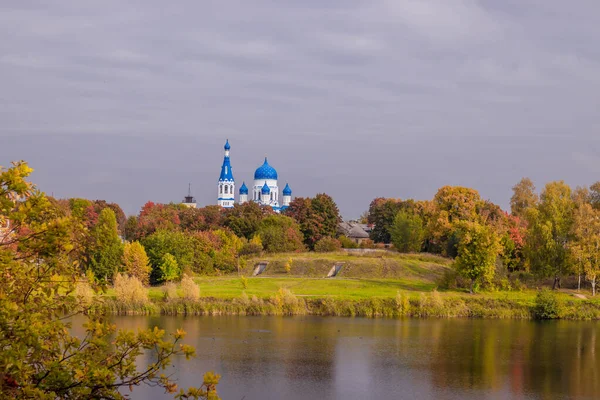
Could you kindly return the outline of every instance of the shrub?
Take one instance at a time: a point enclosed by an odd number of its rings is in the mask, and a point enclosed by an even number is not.
[[[347,249],[352,249],[360,247],[358,245],[358,244],[351,239],[346,236],[343,235],[338,238],[339,242],[340,241],[342,248]]]
[[[89,307],[92,303],[94,299],[94,295],[95,295],[94,291],[89,284],[90,283],[83,281],[85,282],[77,282],[75,286],[74,296],[79,304],[84,308]]]
[[[291,271],[292,266],[293,262],[292,258],[289,258],[284,267],[287,274],[288,272],[288,275]]]
[[[164,299],[167,300],[173,300],[177,298],[178,298],[177,289],[176,284],[172,282],[168,282],[162,287]]]
[[[289,289],[285,288],[280,288],[275,296],[271,301],[285,314],[292,315],[298,313],[300,310],[300,303],[298,299]]]
[[[331,237],[324,237],[317,242],[314,247],[315,252],[332,252],[340,250],[342,246],[339,240]]]
[[[182,296],[185,300],[193,301],[197,301],[200,296],[200,288],[189,275],[184,275],[181,282]]]
[[[367,249],[371,249],[375,248],[375,243],[370,239],[365,239],[360,243],[359,248]]]
[[[410,315],[410,305],[409,296],[398,291],[395,300],[397,310],[398,314],[402,316],[406,316]]]
[[[135,277],[122,276],[121,274],[117,274],[115,278],[114,287],[117,300],[121,303],[131,305],[144,305],[148,303],[148,294],[141,281]]]
[[[262,244],[251,241],[250,242],[244,243],[241,248],[239,252],[240,257],[241,256],[248,255],[258,255],[262,253]]]
[[[535,303],[533,310],[533,314],[534,318],[539,319],[557,319],[561,317],[563,309],[563,306],[556,293],[552,291],[547,289],[539,290],[536,296]]]
[[[241,276],[240,279],[242,286],[242,287],[244,290],[248,288],[248,280],[245,276]]]

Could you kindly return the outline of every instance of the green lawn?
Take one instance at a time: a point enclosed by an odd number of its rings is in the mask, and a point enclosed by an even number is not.
[[[422,291],[432,291],[436,284],[429,281],[424,281],[401,279],[368,279],[346,278],[328,278],[278,277],[247,277],[247,289],[243,289],[242,280],[238,277],[229,276],[227,277],[205,277],[195,278],[201,289],[201,295],[207,297],[232,298],[240,296],[244,290],[248,296],[267,297],[273,295],[281,288],[287,288],[295,294],[302,296],[332,296],[357,299],[372,297],[394,297],[399,290]]]

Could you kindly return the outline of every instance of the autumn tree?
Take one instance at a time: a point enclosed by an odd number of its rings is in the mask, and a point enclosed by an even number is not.
[[[458,254],[455,260],[455,266],[458,273],[471,281],[470,288],[470,293],[473,293],[474,286],[477,280],[482,280],[486,282],[491,282],[494,276],[496,259],[500,249],[498,237],[494,231],[488,226],[482,225],[476,222],[461,222],[458,227],[459,236],[458,249]]]
[[[118,331],[101,317],[91,313],[86,315],[87,307],[72,296],[80,267],[70,259],[74,246],[72,226],[79,223],[75,217],[60,215],[44,195],[25,179],[33,171],[22,161],[7,169],[0,168],[0,220],[10,221],[10,226],[0,239],[0,274],[2,281],[0,288],[0,390],[1,398],[64,399],[122,399],[121,391],[146,383],[174,392],[178,389],[169,377],[161,374],[162,370],[170,365],[170,358],[179,354],[190,356],[194,354],[193,348],[179,344],[186,333],[178,331],[169,339],[165,337],[165,332],[157,328],[136,332]],[[182,398],[216,398],[215,385],[220,377],[208,373],[201,388],[180,392]],[[71,336],[72,328],[65,316],[72,316],[80,313],[87,321],[83,326],[86,332],[79,337]],[[152,358],[141,369],[136,362],[142,354]]]
[[[570,247],[575,261],[581,268],[590,282],[592,287],[592,293],[595,297],[597,279],[600,272],[600,211],[596,210],[587,202],[578,206],[575,211],[574,219],[572,228],[573,240]]]
[[[318,194],[313,198],[295,198],[290,204],[284,214],[292,218],[298,223],[304,238],[304,242],[310,249],[314,249],[315,244],[321,239],[325,237],[336,237],[338,230],[338,226],[341,221],[341,217],[337,206],[333,199],[327,194]]]
[[[123,257],[124,271],[129,275],[137,278],[145,285],[149,284],[149,278],[151,270],[148,257],[143,246],[139,242],[135,241],[136,242],[125,243],[123,251]]]
[[[205,231],[224,227],[225,210],[223,207],[216,205],[210,205],[202,208],[192,208],[184,207],[179,210],[180,228],[185,231]]]
[[[542,277],[554,277],[553,289],[560,288],[560,278],[567,270],[569,263],[568,243],[571,231],[574,204],[571,195],[571,188],[562,181],[548,183],[541,194],[539,206],[533,208],[529,208],[527,212],[528,228],[525,251],[528,264],[533,272]]]
[[[481,223],[482,219],[479,212],[485,203],[476,190],[470,188],[455,186],[444,186],[438,190],[432,201],[433,209],[426,228],[427,236],[430,249],[452,257],[456,255],[458,242],[457,224],[463,222],[476,222]]]
[[[123,252],[123,245],[118,235],[116,217],[111,208],[104,208],[99,215],[98,221],[92,230],[91,235],[89,266],[97,279],[105,281],[110,281],[121,265]]]
[[[538,196],[535,191],[535,186],[531,179],[524,177],[512,188],[513,194],[510,201],[512,215],[523,218],[526,214],[527,209],[536,206],[539,200]]]
[[[142,208],[137,219],[136,240],[141,239],[159,230],[165,230],[172,231],[179,230],[180,221],[179,216],[179,212],[185,207],[180,205],[170,204],[159,204],[151,202],[147,202]]]
[[[399,211],[396,215],[394,222],[390,230],[391,236],[391,240],[395,248],[400,252],[419,252],[422,246],[424,237],[424,229],[422,220],[417,214],[406,211]]]
[[[589,189],[589,200],[591,204],[594,209],[600,210],[600,181],[598,181],[591,185]]]

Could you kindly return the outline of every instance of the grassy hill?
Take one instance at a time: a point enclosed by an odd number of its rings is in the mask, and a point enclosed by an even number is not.
[[[352,252],[316,253],[312,252],[268,255],[248,260],[246,266],[240,271],[243,275],[250,276],[256,265],[262,261],[268,262],[268,266],[261,276],[267,276],[271,277],[282,276],[326,277],[331,268],[337,263],[343,263],[342,270],[338,273],[337,278],[366,278],[371,279],[375,278],[390,279],[413,279],[433,282],[437,280],[451,264],[451,260],[442,257],[426,254],[403,254],[387,251],[374,251],[365,253]],[[285,265],[291,260],[291,269],[288,275],[285,269]]]
[[[440,277],[450,266],[450,260],[444,258],[426,254],[402,254],[385,251],[364,253],[296,253],[269,255],[248,260],[245,267],[240,270],[240,275],[247,277],[246,289],[242,283],[242,279],[236,275],[216,277],[201,277],[195,278],[204,296],[222,298],[238,298],[244,291],[248,296],[267,297],[272,295],[282,288],[290,289],[295,295],[306,297],[326,297],[330,296],[357,299],[373,297],[394,297],[399,290],[418,291],[430,291],[435,288]],[[252,273],[256,265],[263,261],[269,263],[264,272],[258,276],[252,278]],[[329,271],[337,263],[344,263],[341,270],[335,278],[326,278]],[[291,268],[289,274],[286,270],[285,265],[291,260]]]

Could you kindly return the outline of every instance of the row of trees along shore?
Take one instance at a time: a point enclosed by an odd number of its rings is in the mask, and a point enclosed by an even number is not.
[[[510,213],[503,211],[499,206],[481,198],[477,191],[469,188],[447,186],[440,188],[432,200],[422,201],[379,198],[372,201],[364,220],[374,226],[370,236],[374,242],[392,244],[400,252],[428,252],[454,258],[456,271],[460,276],[469,280],[471,293],[476,285],[501,287],[509,284],[508,276],[537,279],[551,278],[553,290],[561,287],[561,279],[566,276],[576,276],[578,290],[584,277],[590,284],[595,296],[597,279],[600,272],[600,181],[588,187],[578,187],[573,190],[563,181],[548,182],[539,194],[530,178],[523,178],[513,188]]]
[[[513,187],[510,212],[506,212],[471,188],[447,186],[440,188],[432,200],[375,198],[362,219],[372,225],[370,239],[362,243],[362,247],[391,247],[401,252],[429,252],[454,259],[454,274],[447,274],[440,286],[450,288],[465,286],[472,292],[480,287],[502,289],[510,286],[530,284],[537,286],[552,278],[552,288],[560,288],[563,277],[577,277],[577,288],[587,279],[594,295],[600,266],[600,182],[573,190],[563,181],[549,182],[538,195],[531,179],[524,178]],[[317,251],[334,251],[344,247],[359,247],[354,242],[339,234],[340,213],[334,200],[328,194],[319,194],[312,198],[296,197],[284,214],[275,214],[271,208],[249,202],[227,209],[214,205],[198,208],[189,208],[179,204],[146,203],[138,214],[127,218],[119,205],[101,200],[47,198],[53,214],[68,221],[72,233],[74,250],[69,255],[83,273],[89,273],[99,284],[111,284],[117,273],[132,275],[147,285],[180,280],[183,275],[209,275],[230,273],[246,266],[247,259],[262,253]]]

